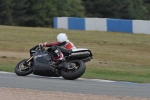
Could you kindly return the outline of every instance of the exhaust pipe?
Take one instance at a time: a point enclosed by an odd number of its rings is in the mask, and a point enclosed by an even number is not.
[[[73,53],[69,56],[74,57],[88,57],[90,54],[91,53],[87,51],[85,52],[79,52]]]
[[[89,58],[82,59],[82,60],[84,63],[90,61],[91,61],[91,57],[87,57]]]

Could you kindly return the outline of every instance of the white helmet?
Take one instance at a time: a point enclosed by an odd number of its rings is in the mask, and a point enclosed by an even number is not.
[[[59,42],[65,42],[63,41],[69,42],[67,35],[65,33],[61,33],[57,35],[56,41]]]

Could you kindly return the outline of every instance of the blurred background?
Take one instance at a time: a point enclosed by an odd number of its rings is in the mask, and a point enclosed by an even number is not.
[[[2,25],[21,26],[43,27],[53,27],[53,18],[56,17],[82,17],[80,18],[87,17],[108,18],[130,19],[146,20],[150,20],[150,0],[0,0],[0,24]]]

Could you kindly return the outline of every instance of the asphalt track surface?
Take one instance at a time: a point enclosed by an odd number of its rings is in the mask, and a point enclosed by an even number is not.
[[[139,97],[150,98],[150,84],[143,84],[127,82],[119,82],[103,80],[89,79],[91,80],[87,79],[80,78],[76,80],[65,80],[62,78],[50,77],[46,77],[34,75],[22,76],[18,76],[15,74],[14,73],[0,72],[0,87],[20,88],[39,90],[50,91],[57,91],[74,93],[85,94],[103,95],[116,96],[122,96]]]

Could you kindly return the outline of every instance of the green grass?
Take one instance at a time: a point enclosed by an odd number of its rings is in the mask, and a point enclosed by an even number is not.
[[[19,55],[25,53],[27,53],[31,47],[40,43],[48,42],[52,42],[56,40],[56,37],[58,33],[63,32],[67,33],[68,36],[70,40],[74,43],[76,47],[81,48],[87,48],[91,50],[93,54],[93,60],[90,62],[86,63],[87,67],[85,74],[81,77],[90,78],[96,78],[113,80],[122,81],[127,81],[145,83],[150,83],[150,35],[142,34],[135,34],[121,33],[111,32],[89,31],[84,31],[64,30],[60,29],[42,28],[21,27],[5,26],[0,26],[0,52],[3,51],[14,52],[18,52],[18,54],[14,56],[10,55],[6,55],[6,58],[3,58],[4,55],[1,54],[0,66],[0,70],[5,71],[9,71],[13,72],[15,65],[21,60],[28,56],[24,56],[20,57]]]

